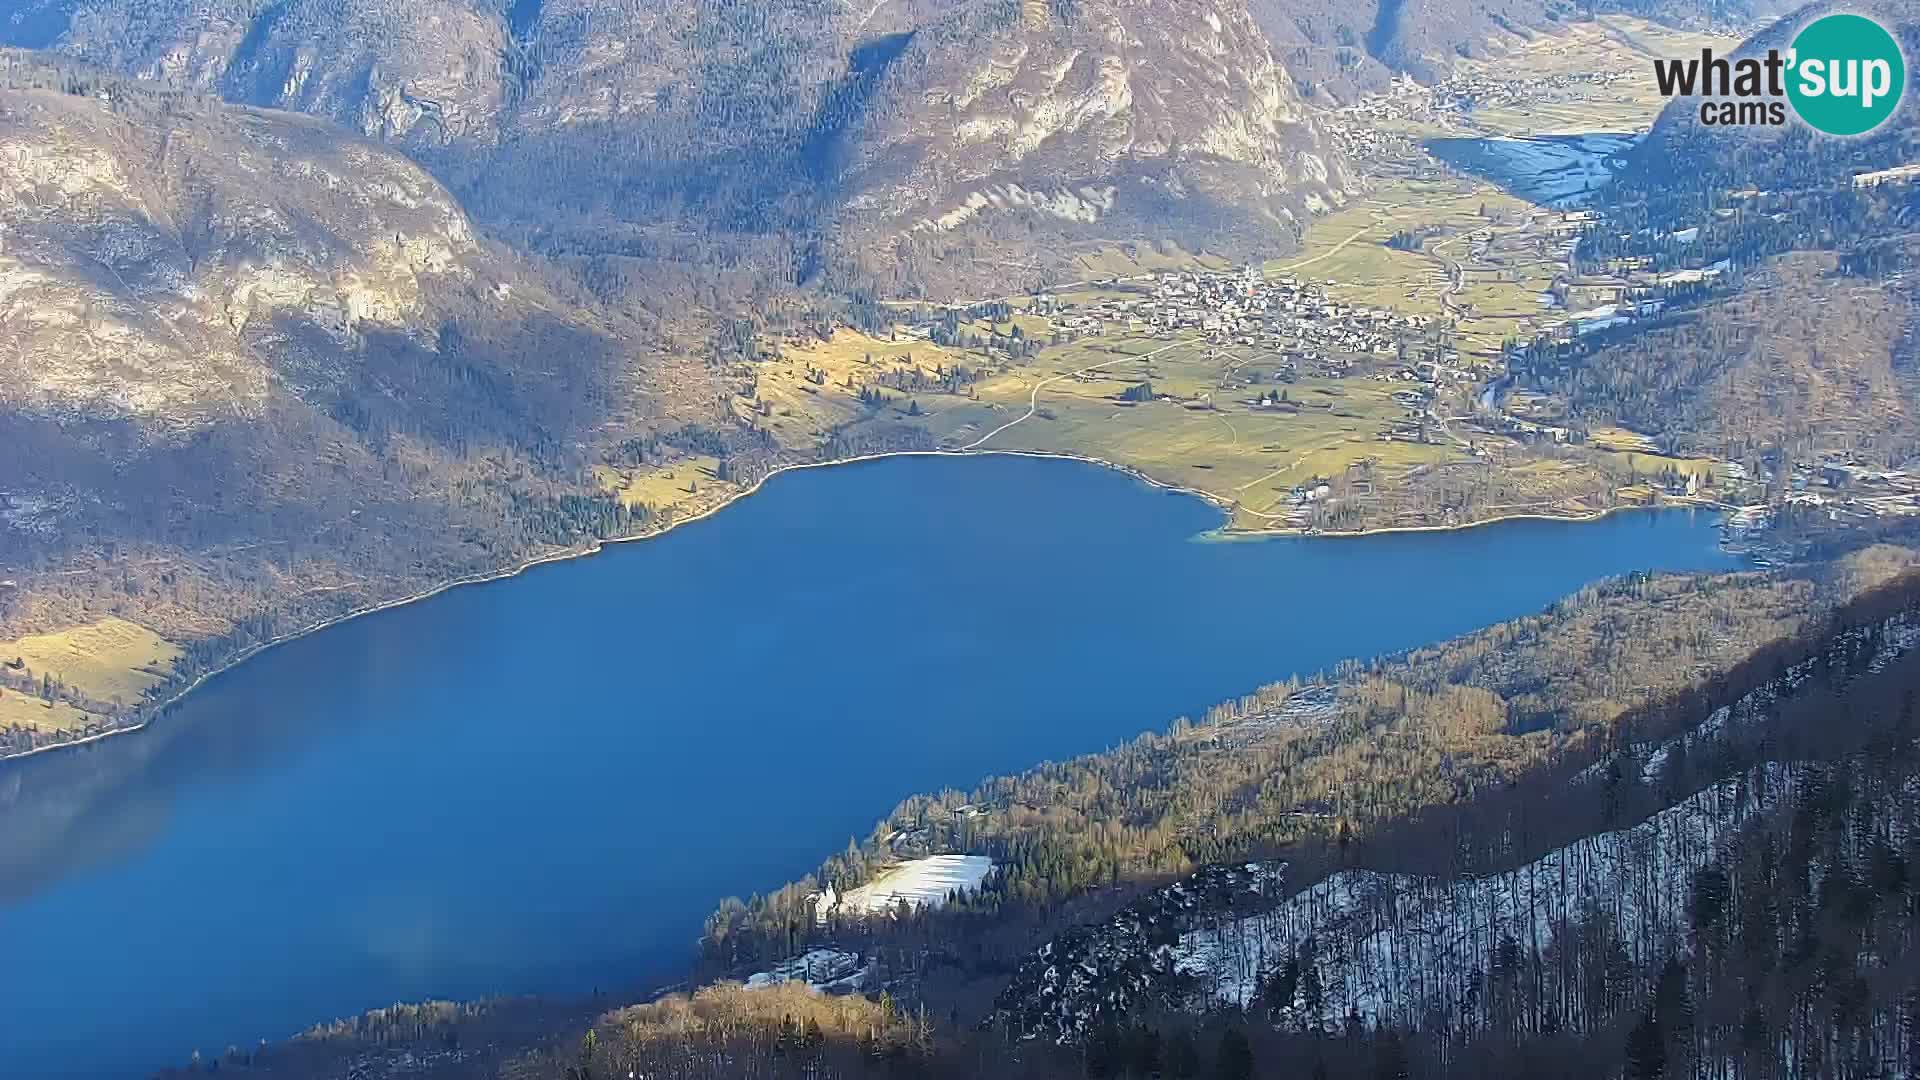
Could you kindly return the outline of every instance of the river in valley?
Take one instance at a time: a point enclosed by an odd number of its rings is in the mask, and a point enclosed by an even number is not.
[[[738,506],[660,537],[364,617],[268,651],[204,685],[152,730],[0,766],[0,1076],[130,1076],[401,999],[641,989],[680,972],[716,899],[781,885],[867,832],[901,797],[1104,747],[1295,672],[1425,643],[1538,609],[1594,579],[1634,570],[1727,568],[1710,514],[1631,512],[1588,523],[1518,521],[1461,531],[1351,538],[1214,541],[1215,509],[1100,467],[1055,459],[908,457],[780,475]]]

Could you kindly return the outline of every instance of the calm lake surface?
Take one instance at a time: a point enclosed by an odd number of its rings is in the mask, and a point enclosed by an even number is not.
[[[1587,524],[1517,522],[1452,533],[1211,543],[1212,508],[1101,468],[1057,460],[906,458],[782,475],[727,512],[656,538],[350,622],[265,653],[206,685],[154,730],[0,768],[0,1076],[128,1076],[398,1000],[642,988],[678,971],[716,899],[780,885],[867,831],[903,796],[1106,746],[1291,673],[1424,643],[1539,609],[1590,580],[1633,570],[1728,568],[1709,515],[1634,512]]]

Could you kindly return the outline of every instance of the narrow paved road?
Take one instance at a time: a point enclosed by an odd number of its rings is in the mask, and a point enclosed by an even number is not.
[[[1356,240],[1370,232],[1376,226],[1370,225],[1357,230],[1339,242],[1333,247],[1319,254],[1296,262],[1281,268],[1278,272],[1286,273],[1334,255]]]
[[[1177,347],[1190,344],[1196,339],[1184,339],[1141,354],[1132,354],[1050,377],[1037,383],[1031,392],[1029,408],[1024,414],[987,433],[972,443],[960,448],[964,452],[979,448],[996,436],[1029,419],[1037,413],[1038,394],[1048,385],[1069,378],[1123,363],[1146,360]]]

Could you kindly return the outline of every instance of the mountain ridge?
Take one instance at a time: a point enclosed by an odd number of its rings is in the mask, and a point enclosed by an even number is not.
[[[484,237],[440,182],[391,149],[310,117],[227,105],[8,50],[0,59],[0,243],[0,440],[17,449],[0,491],[1,639],[126,614],[190,648],[193,665],[224,641],[272,636],[268,627],[311,623],[371,601],[514,563],[528,554],[632,526],[638,513],[601,493],[588,469],[615,440],[712,418],[718,392],[703,362],[665,349],[664,329],[643,310],[609,310],[567,278]]]

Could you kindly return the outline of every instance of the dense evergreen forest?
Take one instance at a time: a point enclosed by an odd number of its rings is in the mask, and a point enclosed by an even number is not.
[[[761,897],[725,902],[709,921],[703,945],[715,971],[779,958],[815,939],[885,940],[896,932],[866,923],[820,927],[811,916],[812,895],[824,884],[844,892],[893,859],[931,851],[975,851],[991,855],[1001,867],[980,896],[926,919],[957,924],[951,932],[924,925],[897,928],[907,939],[950,938],[967,965],[997,967],[1033,947],[1035,932],[1083,915],[1091,895],[1111,905],[1141,887],[1213,863],[1262,856],[1305,841],[1348,841],[1424,807],[1459,801],[1584,747],[1615,739],[1635,712],[1691,686],[1699,670],[1729,670],[1755,647],[1799,630],[1805,620],[1913,564],[1904,548],[1863,551],[1818,571],[1760,575],[1635,578],[1588,588],[1544,613],[1400,657],[1348,665],[1319,679],[1278,684],[1110,751],[988,781],[974,790],[910,798],[879,824],[867,840],[828,860],[816,874]]]
[[[1920,448],[1920,376],[1915,376],[1915,270],[1920,260],[1913,224],[1920,219],[1920,187],[1910,182],[1862,183],[1854,178],[1920,160],[1920,113],[1904,107],[1881,129],[1857,139],[1824,138],[1799,123],[1776,129],[1723,129],[1705,126],[1677,102],[1628,158],[1627,168],[1595,196],[1596,218],[1579,235],[1574,267],[1584,279],[1655,281],[1630,301],[1664,308],[1634,324],[1573,336],[1547,334],[1513,346],[1511,368],[1520,381],[1564,401],[1568,425],[1577,431],[1614,424],[1650,435],[1668,452],[1753,463],[1778,453],[1800,461],[1834,451],[1880,467],[1900,467]],[[1910,55],[1920,48],[1920,25],[1906,6],[1879,2],[1860,9],[1892,29]],[[1779,45],[1802,20],[1785,19],[1748,43],[1747,51]],[[1917,93],[1911,69],[1907,96]]]

